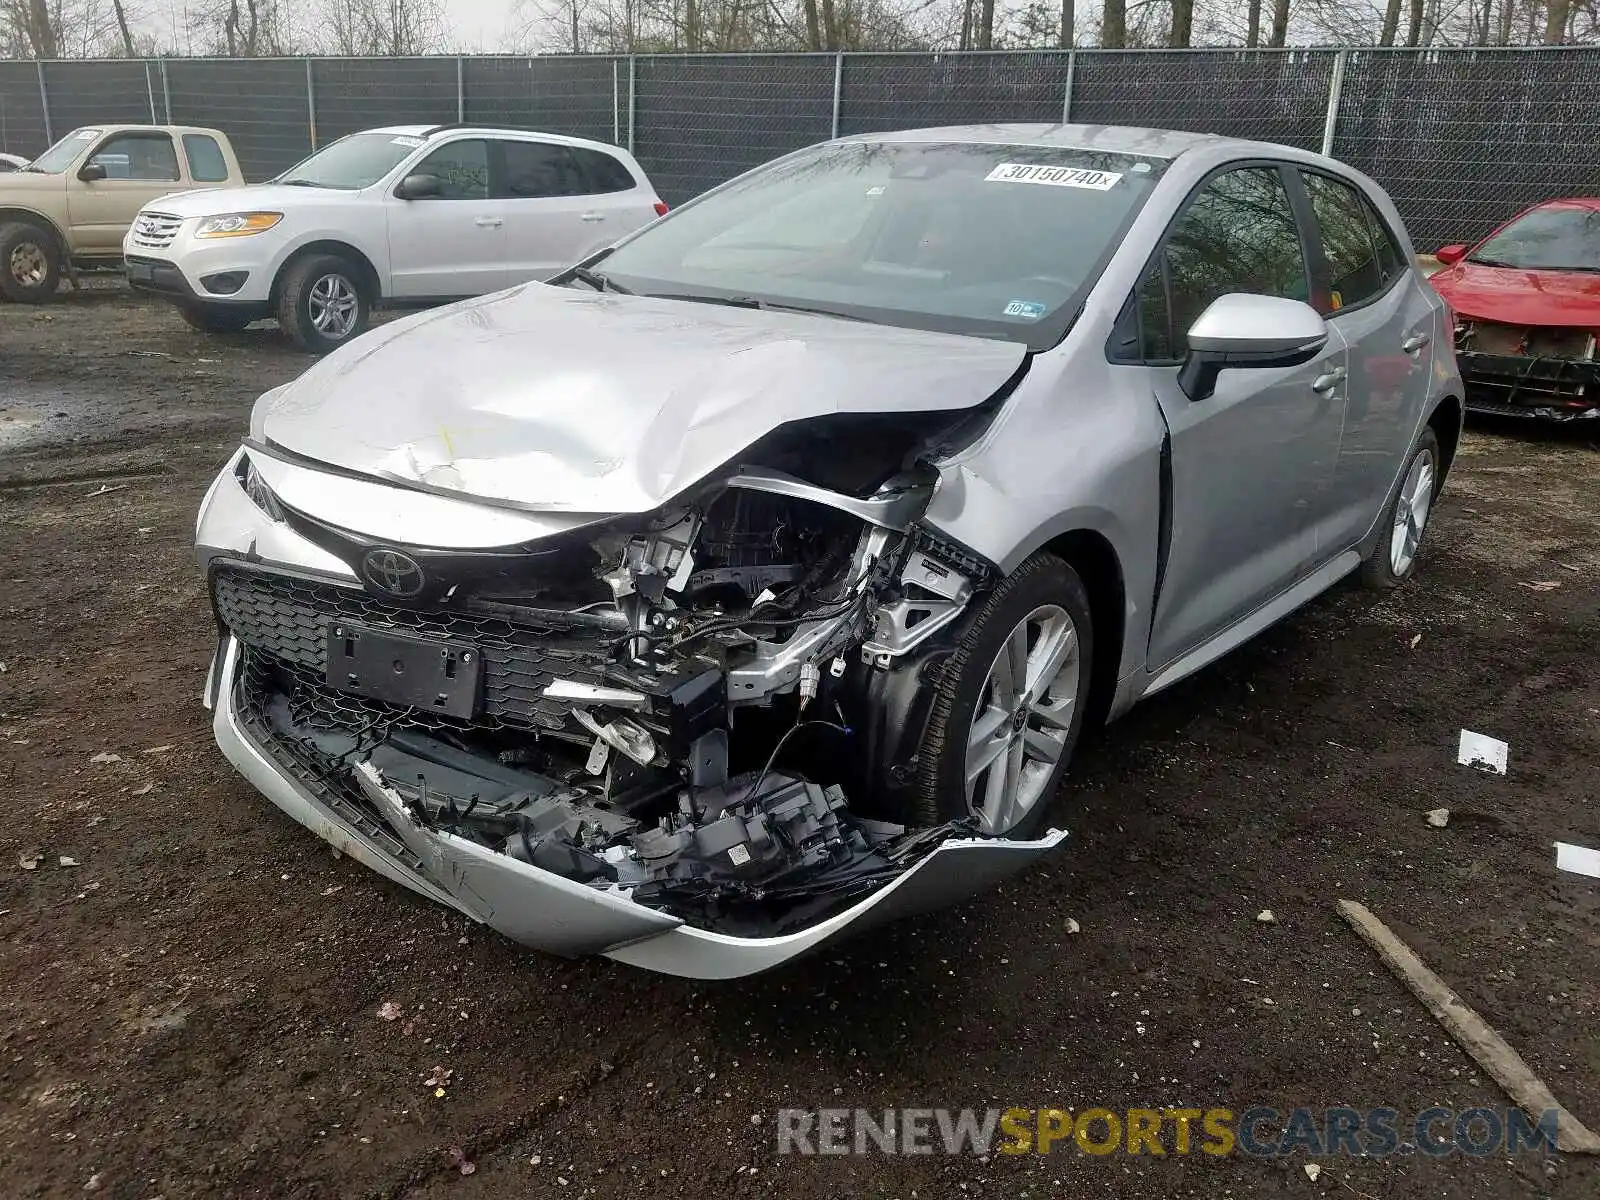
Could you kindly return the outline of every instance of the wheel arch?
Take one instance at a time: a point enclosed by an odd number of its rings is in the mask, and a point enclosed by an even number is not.
[[[54,238],[58,254],[62,256],[64,269],[70,256],[67,238],[58,224],[45,213],[24,207],[13,205],[0,206],[0,225],[15,223],[31,224],[40,227]]]
[[[1442,459],[1439,483],[1441,487],[1448,475],[1458,450],[1463,427],[1465,407],[1462,399],[1456,395],[1447,393],[1438,400],[1429,415],[1425,424],[1433,429],[1440,445]]]
[[[362,275],[361,283],[367,290],[368,303],[375,307],[382,299],[381,277],[375,265],[365,253],[350,243],[336,239],[319,239],[298,246],[280,264],[274,277],[268,302],[275,308],[279,301],[285,276],[296,263],[310,256],[322,254],[340,257],[352,263]]]
[[[1089,596],[1094,642],[1089,699],[1086,723],[1103,724],[1111,714],[1118,687],[1125,638],[1127,585],[1122,563],[1111,541],[1101,532],[1085,527],[1062,532],[1051,539],[1041,548],[1066,562],[1080,577]]]

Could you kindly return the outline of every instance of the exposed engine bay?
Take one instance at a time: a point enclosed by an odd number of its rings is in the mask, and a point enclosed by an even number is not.
[[[445,832],[507,857],[722,933],[755,938],[803,927],[896,877],[949,837],[974,834],[968,819],[911,827],[899,792],[920,738],[919,709],[958,618],[991,581],[989,565],[919,524],[936,476],[869,436],[825,454],[791,435],[750,453],[765,465],[728,471],[660,512],[593,525],[528,546],[479,553],[377,544],[280,502],[244,455],[238,480],[257,507],[352,566],[365,585],[361,590],[230,559],[212,564],[211,585],[219,622],[243,649],[236,703],[259,743],[402,859],[422,870],[428,853],[413,831]]]

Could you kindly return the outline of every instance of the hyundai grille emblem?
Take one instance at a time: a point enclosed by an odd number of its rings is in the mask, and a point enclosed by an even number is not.
[[[420,564],[409,555],[390,549],[374,549],[368,551],[361,560],[361,572],[368,583],[376,590],[395,597],[412,597],[418,595],[425,586],[426,578]]]

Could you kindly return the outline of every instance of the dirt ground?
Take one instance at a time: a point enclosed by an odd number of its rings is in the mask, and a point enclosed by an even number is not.
[[[1314,1181],[1303,1158],[1108,1155],[779,1157],[773,1115],[781,1108],[914,1106],[1396,1108],[1503,1106],[1507,1101],[1335,916],[1336,898],[1364,900],[1513,1044],[1574,1114],[1600,1130],[1600,883],[1554,871],[1553,840],[1600,845],[1597,579],[1600,575],[1600,432],[1476,426],[1463,445],[1416,582],[1386,599],[1344,588],[1109,729],[1084,750],[1057,809],[1074,834],[1055,858],[971,906],[899,925],[764,977],[715,985],[661,978],[601,960],[567,962],[527,952],[340,859],[236,778],[213,747],[198,696],[214,632],[189,550],[195,508],[260,392],[304,367],[270,326],[219,339],[191,333],[172,312],[107,287],[42,309],[0,305],[0,1187],[5,1196],[583,1197],[588,1196],[969,1197],[1067,1196],[1596,1197],[1600,1163],[1574,1157],[1322,1158]],[[1489,777],[1454,762],[1463,726],[1510,741],[1510,774]],[[1422,814],[1444,805],[1450,824],[1431,829]]]

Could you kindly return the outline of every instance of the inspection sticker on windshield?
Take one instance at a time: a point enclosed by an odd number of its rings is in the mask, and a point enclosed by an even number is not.
[[[1005,316],[1034,320],[1041,318],[1047,311],[1046,305],[1038,302],[1024,301],[1011,301],[1005,305],[1003,312]]]
[[[391,139],[392,144],[413,148],[417,148],[425,145],[425,139],[409,136],[402,135],[396,136]]]
[[[1013,182],[1106,191],[1116,185],[1123,177],[1122,173],[1080,168],[1055,167],[1035,164],[1000,163],[984,179],[988,182]]]

